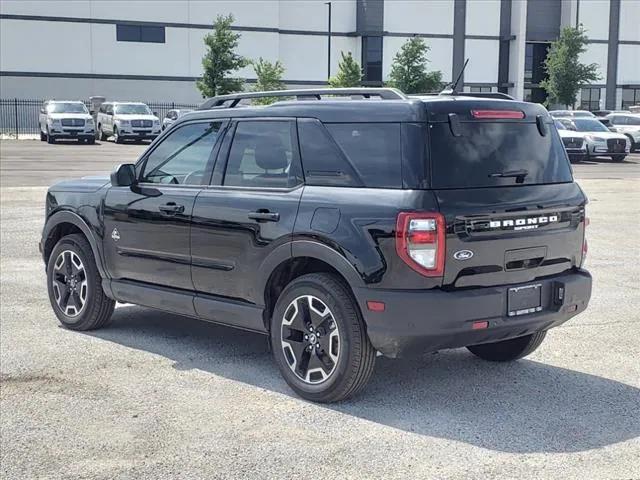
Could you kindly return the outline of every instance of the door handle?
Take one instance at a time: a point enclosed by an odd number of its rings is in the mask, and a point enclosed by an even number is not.
[[[184,206],[182,205],[178,205],[174,203],[171,202],[164,205],[162,205],[158,207],[161,212],[171,215],[184,212]]]
[[[270,212],[267,210],[257,210],[259,211],[249,213],[247,218],[260,222],[264,222],[268,221],[275,222],[279,221],[280,215],[276,212]]]

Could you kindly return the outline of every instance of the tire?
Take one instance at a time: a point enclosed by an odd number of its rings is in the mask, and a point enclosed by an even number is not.
[[[123,139],[118,133],[118,130],[116,126],[114,126],[113,129],[114,142],[118,144],[122,144],[124,140]]]
[[[531,334],[516,338],[493,343],[469,346],[466,347],[470,352],[484,360],[498,362],[503,362],[516,360],[524,357],[530,354],[538,348],[546,336],[546,331],[541,331]]]
[[[99,126],[98,124],[98,130],[99,140],[102,141],[107,141],[108,137],[107,136],[102,129],[101,123]]]
[[[90,145],[94,145],[95,143],[95,138],[89,138],[85,141]]]
[[[626,135],[630,142],[630,149],[629,153],[634,153],[634,152],[638,147],[638,145],[634,142],[634,138],[630,135]]]
[[[102,278],[96,266],[94,255],[90,245],[84,236],[80,234],[72,234],[62,238],[53,249],[47,265],[47,281],[49,298],[55,314],[62,325],[68,329],[82,331],[97,329],[105,326],[110,322],[115,305],[115,301],[107,297],[102,288]]]
[[[300,396],[310,401],[326,403],[342,401],[358,393],[365,387],[373,372],[376,353],[368,338],[359,309],[348,288],[338,276],[326,273],[315,273],[299,277],[286,286],[277,301],[270,323],[270,338],[274,357],[280,371],[288,385]],[[317,334],[315,348],[311,344]]]
[[[626,155],[612,155],[611,157],[612,161],[617,162],[622,162],[626,157]]]
[[[55,137],[50,134],[49,131],[48,127],[47,126],[47,130],[46,139],[47,143],[52,144],[54,144],[56,140]]]
[[[40,131],[40,141],[46,141],[47,139],[47,137],[45,133],[41,130]]]

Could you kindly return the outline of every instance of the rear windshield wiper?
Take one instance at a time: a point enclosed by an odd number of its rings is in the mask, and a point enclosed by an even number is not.
[[[515,177],[517,183],[523,183],[525,177],[529,174],[528,170],[524,169],[518,169],[520,170],[515,170],[500,172],[493,173],[489,174],[489,178],[511,178]]]

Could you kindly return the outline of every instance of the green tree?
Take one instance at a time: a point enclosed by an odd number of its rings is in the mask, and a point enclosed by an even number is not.
[[[279,60],[274,63],[264,60],[260,57],[258,61],[252,62],[254,70],[256,74],[257,80],[256,84],[253,90],[258,92],[263,91],[281,90],[286,88],[282,80],[285,69]],[[259,104],[268,104],[272,103],[278,99],[278,97],[267,97],[263,98],[254,99],[254,103]]]
[[[397,88],[403,92],[408,94],[417,93],[425,93],[439,90],[442,86],[442,73],[439,71],[427,71],[426,65],[429,61],[427,58],[427,54],[430,49],[420,37],[413,37],[405,42],[401,48],[396,54],[392,64],[388,85]]]
[[[248,65],[248,60],[235,52],[240,35],[233,32],[230,28],[235,18],[231,15],[226,16],[218,16],[213,25],[213,32],[207,34],[204,39],[207,50],[202,61],[204,72],[203,77],[197,81],[197,87],[205,98],[239,91],[243,90],[244,79],[230,77],[229,74]]]
[[[346,54],[341,50],[341,59],[338,65],[338,73],[329,79],[329,85],[334,88],[357,87],[361,86],[362,80],[362,69],[358,63],[352,56],[351,51]]]
[[[559,103],[566,106],[575,104],[579,90],[584,85],[600,79],[598,72],[598,65],[594,63],[589,65],[581,63],[579,59],[581,53],[585,52],[588,44],[588,38],[582,25],[575,27],[567,27],[563,29],[558,40],[552,43],[544,63],[547,78],[540,83],[548,95],[547,104]]]

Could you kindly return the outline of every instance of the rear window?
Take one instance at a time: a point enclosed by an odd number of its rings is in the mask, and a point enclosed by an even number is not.
[[[432,187],[437,188],[463,188],[560,183],[572,181],[570,166],[565,154],[563,146],[555,130],[547,124],[548,132],[546,136],[541,136],[536,123],[512,122],[495,122],[476,121],[460,123],[460,136],[453,136],[449,123],[430,123],[430,146],[432,169]],[[501,177],[497,174],[509,174],[517,171],[526,171],[527,175],[523,177],[507,176]]]

